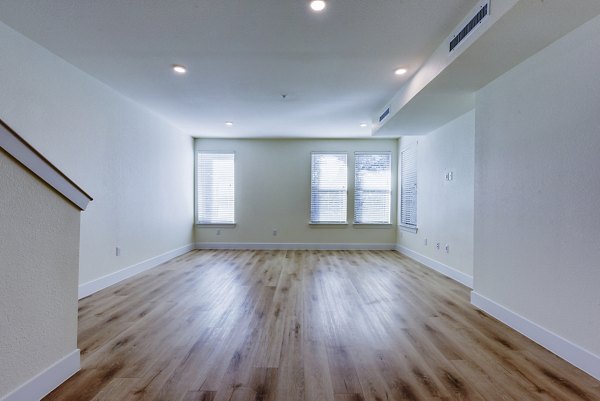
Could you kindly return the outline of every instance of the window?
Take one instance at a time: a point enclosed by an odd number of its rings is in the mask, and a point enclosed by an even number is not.
[[[311,223],[321,223],[342,224],[347,222],[347,153],[326,153],[312,152],[311,157]]]
[[[405,227],[412,231],[416,232],[417,224],[417,154],[416,147],[414,146],[401,152],[401,200],[400,204],[401,210],[401,226]]]
[[[354,222],[358,224],[391,224],[391,152],[355,152],[355,197]]]
[[[235,153],[227,153],[205,152],[199,151],[197,154],[197,185],[196,189],[197,209],[197,224],[234,224],[234,200],[235,196],[234,173],[234,169]]]

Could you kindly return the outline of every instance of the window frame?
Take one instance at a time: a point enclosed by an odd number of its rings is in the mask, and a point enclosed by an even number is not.
[[[194,213],[195,225],[202,227],[202,226],[211,227],[236,227],[236,218],[237,214],[236,211],[237,207],[236,196],[236,167],[237,155],[235,151],[223,150],[208,150],[196,148],[194,158]],[[199,181],[199,154],[212,154],[233,155],[233,183],[234,187],[233,194],[233,222],[216,222],[200,221],[199,218]]]
[[[394,176],[392,172],[393,166],[393,155],[392,151],[354,151],[354,184],[353,225],[360,225],[387,226],[392,225],[393,215],[393,208],[392,204],[393,200],[393,185],[392,181]],[[358,169],[357,156],[361,155],[385,155],[389,157],[389,190],[359,190],[357,184],[358,182],[357,177]],[[388,220],[384,222],[365,221],[367,222],[357,221],[357,204],[359,192],[383,193],[387,193],[389,200]]]
[[[399,157],[400,180],[399,213],[399,227],[404,231],[415,233],[418,231],[418,188],[418,153],[417,144],[414,144],[402,150],[401,149]],[[414,224],[407,223],[404,218],[405,215],[404,210],[404,180],[405,182],[404,153],[410,151],[414,152],[413,158],[414,158],[414,201]]]
[[[348,194],[349,190],[348,161],[348,151],[310,151],[310,192],[309,215],[309,225],[324,226],[330,225],[337,226],[348,225]],[[346,176],[344,193],[345,197],[345,217],[344,221],[317,221],[313,220],[312,212],[313,210],[313,171],[313,155],[344,155],[345,157]],[[335,191],[339,193],[343,191]]]

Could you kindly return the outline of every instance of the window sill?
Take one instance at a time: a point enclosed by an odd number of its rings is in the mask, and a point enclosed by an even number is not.
[[[374,228],[389,229],[393,227],[393,224],[389,223],[353,223],[354,228]]]
[[[413,233],[417,233],[418,229],[417,227],[413,226],[404,225],[400,224],[398,226],[400,230]]]
[[[320,227],[321,228],[344,228],[348,226],[349,225],[347,222],[343,223],[332,223],[322,222],[324,223],[316,222],[309,222],[309,226],[310,226],[314,228]]]
[[[237,225],[237,223],[196,223],[195,225],[200,228],[206,227],[207,228],[235,228]]]

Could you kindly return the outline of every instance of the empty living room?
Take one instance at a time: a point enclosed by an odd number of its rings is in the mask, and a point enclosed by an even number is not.
[[[103,0],[1,0],[0,11],[0,401],[581,401],[600,401],[600,4],[599,0]]]

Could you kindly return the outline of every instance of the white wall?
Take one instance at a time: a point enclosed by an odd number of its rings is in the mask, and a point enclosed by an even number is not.
[[[0,362],[0,399],[62,358],[77,350],[77,287],[79,232],[79,210],[23,168],[0,149]],[[78,353],[75,358],[78,364]]]
[[[473,213],[475,112],[471,111],[430,133],[422,136],[406,136],[401,138],[399,146],[401,151],[411,146],[417,146],[417,220],[418,232],[414,233],[398,230],[398,244],[403,252],[411,251],[442,264],[467,276],[473,276]],[[453,180],[447,182],[444,175],[448,172],[452,172]],[[450,245],[448,254],[444,249],[446,244]],[[435,248],[439,241],[440,249]],[[419,255],[409,254],[414,257]]]
[[[148,110],[142,108],[0,22],[0,108],[1,118],[92,196],[94,200],[82,217],[80,267],[79,283],[85,283],[123,268],[193,242],[193,152],[193,140]],[[120,246],[122,250],[120,258],[115,256],[115,246]]]
[[[595,354],[600,355],[600,210],[599,206],[600,192],[600,78],[600,17],[597,17],[495,80],[477,94],[476,109],[475,212],[475,291],[506,308]]]
[[[221,228],[221,235],[217,235],[217,229],[213,227],[196,227],[196,242],[201,243],[257,243],[332,244],[395,244],[395,231],[393,225],[383,227],[363,226],[353,226],[353,197],[354,151],[391,151],[393,156],[393,181],[394,185],[392,199],[396,197],[396,183],[397,140],[379,140],[373,139],[339,140],[300,139],[296,140],[240,139],[197,139],[197,149],[207,150],[236,151],[236,228]],[[348,201],[348,217],[349,225],[340,227],[324,226],[310,226],[310,171],[311,151],[348,151],[349,190]],[[393,201],[392,217],[395,222],[395,206]],[[271,234],[274,229],[278,230],[278,236]]]

